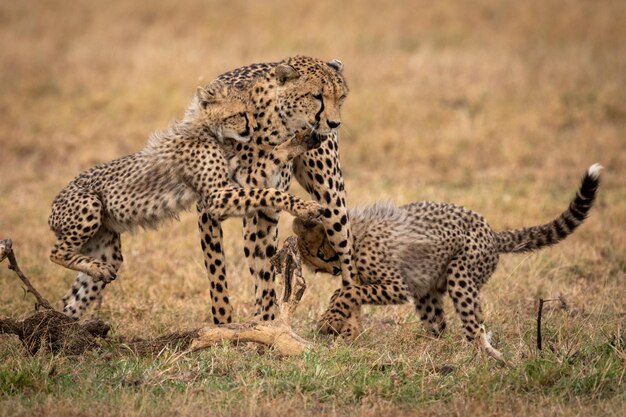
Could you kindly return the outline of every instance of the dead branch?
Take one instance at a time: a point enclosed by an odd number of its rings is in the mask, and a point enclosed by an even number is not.
[[[99,345],[95,338],[104,338],[108,332],[110,328],[107,324],[99,320],[90,320],[83,322],[79,322],[54,309],[51,305],[34,287],[28,278],[20,269],[13,250],[11,239],[0,240],[0,263],[7,257],[9,261],[9,269],[13,270],[26,287],[26,291],[32,294],[37,300],[36,308],[42,306],[43,310],[32,313],[23,320],[18,320],[8,317],[0,318],[0,334],[13,334],[17,336],[28,351],[33,355],[41,350],[56,352],[72,355],[82,354],[85,350],[92,349]]]
[[[537,313],[537,348],[538,350],[542,350],[542,340],[541,325],[542,313],[544,301],[544,299],[540,297],[539,301]]]
[[[208,326],[198,329],[164,336],[151,340],[136,340],[126,344],[130,349],[138,354],[147,353],[155,353],[167,347],[176,347],[193,351],[199,350],[225,341],[238,342],[253,342],[273,347],[279,353],[286,356],[301,354],[312,344],[296,334],[291,327],[291,319],[304,293],[306,285],[302,276],[300,256],[297,247],[297,237],[289,237],[283,246],[271,260],[273,266],[282,278],[283,290],[279,308],[280,313],[276,320],[269,322],[254,321],[247,323]]]
[[[291,319],[307,287],[302,276],[300,255],[297,248],[297,237],[290,237],[272,260],[272,265],[281,276],[283,290],[279,305],[280,312],[278,318],[271,322],[254,321],[247,323],[208,326],[198,329],[172,333],[152,339],[135,339],[122,344],[138,355],[155,354],[166,348],[176,348],[189,351],[196,351],[225,341],[238,342],[253,342],[272,347],[281,355],[295,355],[303,353],[312,344],[294,332],[291,326]],[[0,259],[9,258],[9,268],[16,272],[30,293],[36,297],[39,305],[43,306],[44,310],[32,314],[22,321],[6,318],[0,319],[0,333],[9,333],[17,335],[29,352],[34,354],[41,349],[68,354],[80,354],[99,345],[95,338],[105,337],[110,328],[106,323],[98,320],[79,322],[52,308],[49,302],[39,294],[19,268],[12,249],[11,240],[2,240],[0,244]]]
[[[20,269],[14,253],[12,249],[12,242],[10,239],[0,240],[0,262],[1,262],[8,257],[9,263],[9,268],[15,272],[26,287],[27,292],[30,292],[37,300],[38,305],[47,309],[54,310],[50,303],[33,287],[30,281]]]
[[[269,322],[254,321],[246,323],[207,326],[202,328],[170,334],[151,339],[136,339],[124,344],[133,352],[140,355],[155,354],[166,348],[176,348],[189,351],[197,351],[227,341],[236,343],[243,342],[253,342],[272,347],[279,353],[286,356],[301,354],[312,344],[295,333],[291,326],[291,319],[304,293],[306,286],[302,276],[300,255],[298,251],[296,237],[289,237],[283,246],[271,260],[273,266],[282,278],[282,295],[279,305],[279,315],[276,320]]]
[[[233,324],[211,327],[206,327],[200,330],[198,335],[191,343],[190,350],[198,350],[227,340],[237,342],[254,342],[273,347],[281,354],[287,356],[300,354],[310,347],[310,343],[293,332],[292,328],[279,321],[275,321],[267,324],[261,322],[256,323]]]

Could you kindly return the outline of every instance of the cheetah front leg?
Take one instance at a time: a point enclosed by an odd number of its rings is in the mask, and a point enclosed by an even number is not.
[[[255,164],[243,169],[239,170],[235,173],[233,178],[235,182],[242,186],[251,185],[255,187],[277,187],[281,182],[283,173],[287,166],[294,158],[320,146],[323,140],[321,137],[307,130],[298,133],[290,139],[274,147],[268,154],[263,157]]]
[[[99,198],[94,192],[88,191],[75,190],[73,194],[66,196],[69,201],[65,201],[65,204],[72,205],[71,210],[61,204],[53,203],[53,209],[49,222],[55,232],[57,240],[51,251],[50,260],[64,267],[89,275],[96,281],[110,282],[116,278],[116,269],[110,262],[97,259],[84,253],[83,248],[99,231],[102,227],[102,203]]]
[[[346,204],[346,195],[340,165],[338,149],[338,137],[335,133],[321,143],[320,147],[295,158],[293,165],[293,171],[296,179],[309,194],[319,202],[327,207],[321,219],[326,229],[328,238],[334,250],[340,257],[341,265],[342,285],[349,285],[358,281],[352,255],[352,240]]]
[[[400,279],[396,279],[386,283],[376,284],[355,284],[344,286],[337,291],[333,295],[330,306],[321,319],[318,324],[318,330],[324,334],[340,334],[347,338],[343,331],[345,323],[351,320],[354,314],[359,314],[360,306],[367,304],[378,305],[383,305],[404,304],[407,300],[407,289]]]
[[[232,306],[229,301],[225,259],[223,248],[223,235],[220,222],[211,216],[211,215],[198,204],[198,212],[199,214],[198,225],[201,237],[201,245],[203,253],[205,267],[208,273],[208,277],[210,282],[210,294],[212,302],[212,314],[214,324],[224,324],[232,322],[233,310]]]
[[[278,227],[279,212],[263,210],[244,217],[243,225],[244,233],[244,254],[248,262],[250,272],[255,280],[255,302],[257,310],[255,315],[265,321],[274,320],[276,316],[275,272],[270,261],[276,252],[278,237]]]
[[[299,198],[282,191],[272,188],[250,188],[224,187],[210,193],[206,206],[207,212],[215,219],[223,219],[234,216],[243,216],[249,214],[254,210],[267,209],[280,211],[285,210],[292,214],[293,216],[305,219],[316,219],[322,215],[324,208],[318,203],[314,201],[304,201]]]
[[[255,212],[244,218],[244,253],[249,265],[250,272],[255,280],[255,291],[256,317],[266,321],[275,319],[276,311],[275,273],[270,261],[276,251],[278,236],[277,226],[279,217],[279,213],[273,210],[264,210]],[[322,140],[306,131],[298,134],[293,138],[277,146],[254,166],[249,169],[247,177],[238,179],[255,185],[279,185],[286,166],[295,157],[320,145]],[[303,216],[295,214],[299,217]]]
[[[338,321],[333,324],[332,319],[333,313],[331,313],[331,308],[342,293],[343,288],[339,288],[332,294],[329,306],[330,306],[318,322],[318,331],[319,331],[325,334],[331,334],[340,335],[345,341],[350,342],[354,341],[362,333],[361,316],[361,306],[359,303],[355,303],[349,306],[344,304],[343,308],[349,309],[349,313],[345,315],[346,317],[342,322]],[[340,326],[340,329],[335,328]]]
[[[244,218],[244,229],[245,252],[248,259],[252,275],[257,277],[256,289],[258,313],[264,320],[273,320],[275,316],[275,305],[274,274],[269,260],[276,251],[278,212],[270,209],[285,210],[300,218],[318,218],[324,209],[315,201],[306,202],[287,193],[269,188],[257,189],[251,188],[223,187],[211,193],[200,218],[200,226],[204,256],[211,283],[212,310],[215,324],[232,322],[232,307],[228,301],[225,266],[222,250],[222,235],[219,221],[230,216],[250,216]],[[250,230],[245,226],[250,223]]]

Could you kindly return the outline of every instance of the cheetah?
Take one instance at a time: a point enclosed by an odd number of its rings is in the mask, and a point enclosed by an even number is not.
[[[447,203],[417,202],[399,207],[387,202],[350,210],[351,225],[354,238],[355,258],[360,283],[344,287],[335,292],[320,329],[324,333],[340,333],[352,340],[358,331],[358,318],[361,304],[402,304],[412,297],[418,316],[436,337],[446,328],[443,307],[443,296],[447,291],[462,322],[466,339],[473,342],[478,336],[485,351],[500,361],[503,355],[491,345],[483,323],[479,291],[496,269],[500,253],[515,253],[537,250],[557,243],[569,236],[586,218],[593,204],[599,184],[600,164],[594,164],[586,171],[576,195],[567,209],[551,222],[542,225],[514,230],[494,232],[482,216],[463,207]],[[333,249],[319,221],[294,219],[293,230],[298,237],[300,251],[305,264],[317,271],[335,275],[340,273],[338,255]]]
[[[175,122],[165,131],[154,133],[144,148],[138,152],[94,167],[78,175],[53,201],[49,224],[58,239],[49,256],[53,262],[79,272],[74,284],[63,300],[65,314],[78,319],[95,299],[101,300],[101,292],[106,285],[115,279],[123,261],[120,234],[140,228],[155,228],[165,220],[177,218],[178,213],[196,203],[200,211],[217,223],[229,216],[242,216],[257,208],[269,208],[288,211],[295,216],[310,218],[320,216],[324,207],[313,201],[307,202],[273,188],[243,188],[232,181],[228,168],[229,149],[232,145],[249,142],[251,133],[256,126],[247,93],[220,82],[214,82],[206,88],[199,88],[183,119]],[[310,139],[303,133],[274,151],[286,163],[299,152],[305,152],[320,144],[319,138]],[[226,287],[225,275],[219,274],[216,282],[211,282],[213,294]],[[211,273],[216,273],[215,267],[207,266]],[[217,294],[212,301],[217,304]]]
[[[278,62],[253,64],[220,75],[217,80],[249,91],[252,98],[257,127],[248,143],[236,143],[235,152],[242,187],[273,187],[280,190],[287,190],[293,176],[312,197],[326,207],[322,220],[331,244],[340,257],[343,284],[347,285],[352,282],[356,272],[352,263],[352,243],[346,205],[345,189],[339,159],[338,130],[341,124],[341,108],[349,90],[343,75],[343,64],[338,60],[325,61],[305,56],[294,56]],[[244,217],[244,252],[251,274],[255,279],[255,315],[262,320],[274,320],[276,311],[275,274],[269,261],[276,251],[278,214],[277,210],[257,210]],[[247,175],[274,147],[303,129],[310,129],[324,140],[318,148],[298,156],[272,176],[266,172],[259,177]],[[211,281],[226,273],[222,270],[223,256],[218,249],[222,248],[221,231],[206,213],[200,213],[199,220],[206,263],[215,267],[219,274],[208,275]],[[228,296],[225,292],[220,294],[220,302],[214,324],[231,322],[232,306],[227,302]]]

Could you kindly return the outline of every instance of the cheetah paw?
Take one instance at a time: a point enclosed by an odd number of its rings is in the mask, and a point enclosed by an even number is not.
[[[360,322],[356,318],[352,317],[346,321],[343,326],[340,332],[340,336],[344,339],[345,342],[351,344],[360,336],[363,331]]]
[[[322,317],[317,325],[317,330],[320,334],[337,336],[341,333],[343,326],[343,322],[342,322],[331,317]]]
[[[105,284],[108,284],[117,278],[117,273],[113,266],[109,265],[102,265],[92,277],[96,283],[97,282],[101,281]]]
[[[305,138],[305,142],[304,142],[308,150],[319,148],[326,137],[320,135],[314,132],[313,132]]]

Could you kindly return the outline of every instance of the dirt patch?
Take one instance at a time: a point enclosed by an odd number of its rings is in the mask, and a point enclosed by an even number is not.
[[[72,355],[79,355],[87,351],[101,346],[97,339],[106,337],[110,329],[109,325],[99,320],[91,320],[80,322],[65,315],[55,310],[46,309],[33,313],[23,320],[15,320],[11,318],[0,319],[0,333],[16,334],[26,349],[32,354],[42,351]]]

